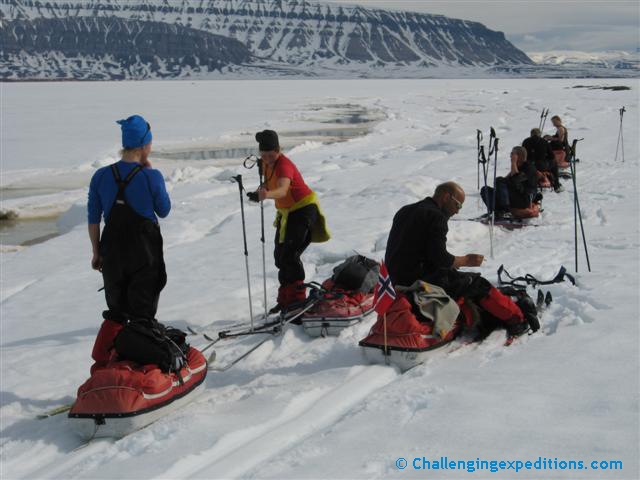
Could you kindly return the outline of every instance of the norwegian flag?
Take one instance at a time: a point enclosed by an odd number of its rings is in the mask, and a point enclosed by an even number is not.
[[[381,315],[387,311],[396,298],[396,293],[394,289],[385,264],[381,262],[380,271],[377,284],[374,291],[374,303],[376,312]]]

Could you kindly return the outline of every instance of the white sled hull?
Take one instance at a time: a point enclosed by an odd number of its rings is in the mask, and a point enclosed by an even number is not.
[[[328,318],[316,319],[303,319],[302,323],[305,333],[312,337],[316,337],[339,336],[341,331],[359,323],[363,320],[363,316],[355,316],[357,317],[345,318],[336,318],[332,319]]]
[[[205,386],[203,382],[187,394],[159,408],[143,413],[119,417],[109,417],[100,419],[94,418],[79,418],[69,417],[70,426],[72,430],[84,439],[101,438],[121,438],[133,432],[141,429],[191,402],[204,390]]]
[[[391,350],[386,356],[383,350],[379,348],[362,346],[361,348],[364,355],[368,362],[374,364],[393,365],[398,367],[401,371],[405,371],[425,362],[431,352],[429,351],[420,352]]]

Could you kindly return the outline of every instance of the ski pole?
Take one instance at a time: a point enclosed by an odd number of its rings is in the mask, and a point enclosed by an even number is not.
[[[626,110],[624,106],[620,109],[619,108],[620,121],[619,132],[614,161],[614,163],[617,159],[619,148],[621,145],[622,147],[622,162],[624,162],[624,152],[623,129],[623,117],[624,113]]]
[[[486,193],[488,189],[487,180],[487,169],[488,167],[486,157],[484,153],[484,146],[481,146],[482,159],[483,167],[483,173],[484,191],[487,196],[486,201],[483,197],[487,208],[487,219],[491,214],[493,208],[490,203],[488,195]],[[493,138],[490,138],[489,147],[491,151],[492,142]]]
[[[261,233],[262,253],[263,275],[264,310],[264,317],[266,321],[268,315],[267,308],[267,299],[266,276],[266,260],[265,245],[264,222],[264,201],[260,200],[261,220]],[[263,186],[262,160],[254,155],[253,154],[244,159],[243,166],[249,170],[258,164],[259,183],[259,187]]]
[[[584,231],[583,221],[581,213],[581,209],[579,203],[579,198],[577,190],[576,165],[577,159],[574,158],[570,164],[572,176],[572,180],[574,189],[574,232],[575,238],[574,242],[576,267],[576,272],[578,271],[577,258],[577,224],[575,220],[576,212],[580,223],[581,232],[586,259],[589,273],[591,271],[590,262],[585,234]],[[573,142],[579,141],[578,139]]]
[[[622,124],[623,116],[625,111],[625,107],[623,106],[620,110],[620,128],[621,144],[622,160],[623,164],[625,159],[624,152],[624,144],[623,131]]]
[[[570,163],[571,170],[572,176],[572,181],[574,189],[573,201],[574,205],[574,254],[575,270],[578,274],[578,258],[577,221],[578,223],[577,214],[577,194],[576,190],[575,167],[573,163]]]
[[[480,190],[480,174],[481,154],[481,148],[482,134],[480,130],[478,128],[477,133],[477,189]]]
[[[493,235],[495,219],[496,199],[497,184],[496,186],[497,168],[498,147],[499,139],[495,135],[494,127],[491,127],[491,132],[494,139],[493,143],[494,163],[493,188],[493,207],[491,215],[490,236],[490,254],[492,259],[494,258],[493,239]]]
[[[547,116],[549,112],[549,110],[550,109],[546,108],[546,111],[544,107],[543,107],[540,118],[540,121],[539,128],[541,131],[542,132],[546,123]]]
[[[542,123],[545,109],[544,106],[540,115],[539,127],[538,127],[541,131],[542,129]]]
[[[243,190],[242,176],[243,175],[239,174],[231,178],[238,183],[239,189],[241,212],[242,224],[244,251],[246,271],[249,302],[249,306],[251,322],[251,330],[253,330],[253,322],[252,299],[250,282],[250,278],[248,258],[248,253],[246,231],[246,227],[244,211]]]
[[[265,242],[264,208],[264,200],[260,200],[261,229],[262,258],[263,274],[264,314],[265,322],[268,316],[267,307],[267,297],[266,274],[266,265]],[[263,182],[262,160],[258,159],[257,163],[258,165],[259,180],[259,184],[262,188]]]

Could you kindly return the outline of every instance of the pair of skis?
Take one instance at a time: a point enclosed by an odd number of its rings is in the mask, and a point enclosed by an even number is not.
[[[203,352],[207,351],[219,342],[223,340],[255,335],[266,335],[266,337],[250,348],[223,365],[214,365],[217,357],[216,351],[212,350],[208,358],[209,370],[213,371],[222,372],[226,371],[247,357],[265,343],[273,338],[282,334],[286,325],[294,321],[299,319],[317,303],[321,298],[322,290],[312,285],[310,296],[305,301],[291,308],[281,311],[275,318],[271,320],[267,317],[261,316],[263,323],[256,327],[251,327],[252,322],[240,323],[217,332],[217,338],[212,337],[205,332],[199,332],[192,328],[188,327],[190,333],[203,336],[209,343],[199,350]]]
[[[537,314],[540,314],[552,303],[553,299],[552,295],[550,291],[543,293],[541,289],[538,289],[536,302],[536,306]],[[524,335],[529,333],[529,329],[519,335],[509,336],[505,342],[504,346],[508,346],[512,345],[515,340],[520,337]]]
[[[510,230],[517,229],[524,227],[536,227],[541,225],[529,222],[528,219],[519,219],[509,215],[497,216],[494,220],[493,224],[496,226],[502,227]],[[479,222],[487,225],[491,225],[491,214],[486,213],[478,217],[463,219],[452,219],[455,221],[470,221]]]

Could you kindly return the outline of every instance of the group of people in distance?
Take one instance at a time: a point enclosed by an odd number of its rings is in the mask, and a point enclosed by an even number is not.
[[[491,187],[482,187],[481,195],[490,212],[495,211],[496,216],[510,216],[517,219],[533,218],[539,216],[542,197],[540,190],[546,188],[553,189],[557,194],[564,190],[560,182],[560,167],[566,168],[565,160],[570,152],[567,129],[563,125],[560,116],[554,116],[551,120],[556,129],[556,134],[543,136],[539,128],[533,128],[530,132],[530,136],[523,141],[521,146],[517,146],[512,148],[510,171],[506,176],[496,178],[495,193]]]
[[[135,115],[118,122],[122,135],[121,161],[96,171],[91,180],[88,197],[88,228],[92,251],[91,267],[102,273],[108,310],[103,312],[104,321],[97,336],[92,354],[95,369],[109,360],[115,339],[123,324],[140,320],[155,321],[159,296],[167,281],[158,217],[166,218],[172,207],[162,174],[152,166],[149,160],[152,138],[151,126],[143,117]],[[446,248],[449,218],[460,211],[465,201],[465,193],[461,186],[452,182],[445,182],[437,187],[433,196],[403,207],[395,215],[389,236],[385,260],[394,285],[410,285],[419,279],[440,286],[453,298],[466,297],[504,324],[513,337],[528,330],[527,315],[511,298],[503,294],[477,273],[459,272],[459,267],[479,267],[485,258],[480,254],[452,255]],[[271,129],[256,133],[264,182],[256,191],[247,194],[250,200],[257,202],[273,199],[277,210],[274,256],[280,285],[273,313],[305,299],[304,268],[300,257],[310,243],[328,241],[330,237],[317,195],[309,188],[295,164],[282,153],[277,133]],[[557,192],[560,187],[552,147],[567,144],[567,133],[558,116],[552,118],[557,134],[549,140],[541,137],[537,129],[532,130],[532,135],[511,152],[511,172],[498,183],[497,204],[505,199],[511,209],[527,209],[535,200],[531,193],[537,191],[540,175],[550,174]],[[103,219],[105,226],[101,233],[100,224]]]

